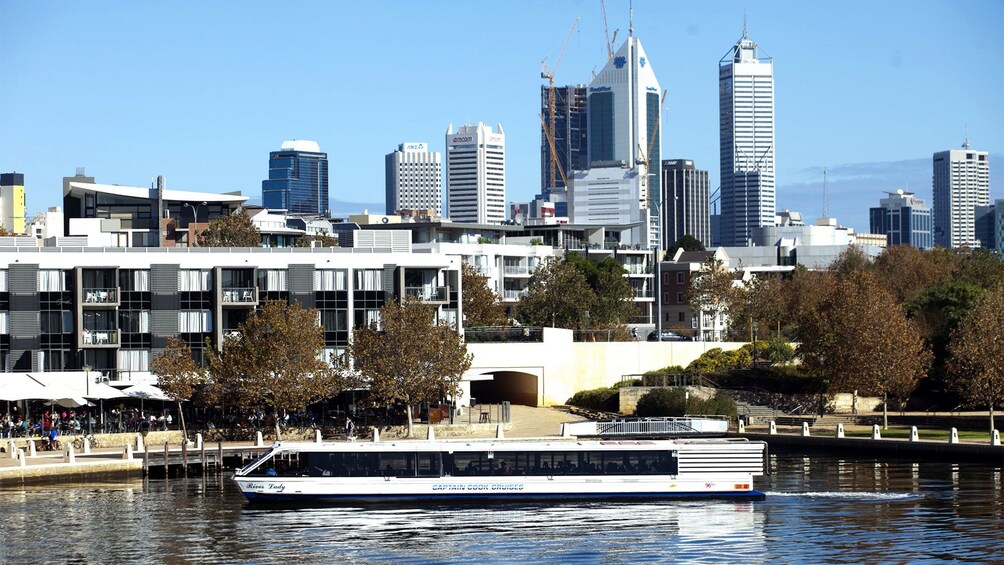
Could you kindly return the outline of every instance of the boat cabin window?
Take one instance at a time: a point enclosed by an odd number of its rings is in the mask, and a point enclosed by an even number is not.
[[[448,473],[457,476],[535,475],[650,474],[663,474],[674,475],[678,473],[678,459],[669,451],[548,451],[544,452],[460,452],[445,455],[444,466]]]
[[[303,466],[303,454],[297,452],[281,451],[265,454],[260,460],[263,462],[249,472],[248,476],[280,477],[297,476],[301,474]]]
[[[295,453],[285,452],[271,457],[250,472],[248,476],[257,476],[366,477],[440,477],[442,472],[440,452],[414,453],[393,452],[375,453],[326,452],[313,452]]]

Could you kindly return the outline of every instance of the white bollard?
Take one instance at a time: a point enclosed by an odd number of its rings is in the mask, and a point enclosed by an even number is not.
[[[140,452],[145,451],[144,441],[142,434],[136,433],[136,446],[135,451]]]
[[[497,424],[496,437],[496,439],[504,439],[504,435],[503,426],[502,424]]]
[[[16,443],[11,439],[7,444],[7,451],[11,459],[17,459],[17,447]]]
[[[844,425],[842,423],[838,423],[837,425],[836,432],[836,438],[837,438],[841,439],[845,437]]]
[[[322,434],[320,429],[315,429],[315,443],[322,443]]]
[[[769,435],[777,435],[777,431],[776,422],[772,420],[769,423]]]
[[[67,444],[67,448],[64,452],[63,462],[73,464],[75,463],[75,452],[74,448],[72,444]]]
[[[911,426],[910,437],[909,441],[912,442],[919,442],[919,435],[918,430],[916,426]]]
[[[127,460],[133,460],[133,450],[131,444],[125,444],[124,447],[122,459]]]
[[[435,441],[436,437],[435,439],[434,427],[430,424],[428,427],[427,436],[427,441],[431,442]]]
[[[960,443],[957,428],[954,427],[950,429],[950,433],[949,444],[956,444]]]
[[[83,440],[83,454],[88,455],[91,453],[91,448],[89,439],[85,437]]]
[[[37,455],[36,445],[34,440],[28,440],[28,452],[29,456],[34,457],[38,456]]]
[[[991,435],[991,445],[996,446],[1001,446],[1000,434],[998,430],[994,429]]]
[[[23,449],[18,449],[17,454],[17,456],[19,460],[19,464],[22,468],[26,466],[26,458],[25,453]]]
[[[375,442],[379,442],[380,440],[380,436],[378,428],[374,427],[371,429],[373,430],[372,441]]]
[[[203,437],[201,433],[197,433],[195,437],[196,437],[195,446],[195,450],[200,450],[202,449],[203,441]]]
[[[879,425],[875,424],[874,424],[872,428],[872,439],[875,440],[880,440],[881,438],[881,434]]]
[[[810,433],[809,426],[807,422],[803,422],[802,425],[802,434],[800,434],[804,437],[809,437]]]
[[[744,434],[745,432],[745,424],[743,419],[739,419],[738,422],[738,433],[740,434]]]
[[[261,431],[257,431],[256,434],[255,447],[263,447],[264,445],[263,439],[263,435]]]

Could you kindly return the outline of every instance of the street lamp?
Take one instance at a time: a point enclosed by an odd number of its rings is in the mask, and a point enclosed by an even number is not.
[[[91,369],[90,365],[84,363],[82,369],[85,373],[85,398],[89,396],[89,386],[90,382],[89,373]],[[92,429],[91,424],[92,418],[90,413],[88,410],[88,435],[92,434]]]
[[[191,208],[193,212],[193,225],[198,223],[197,216],[198,218],[198,208],[201,206],[207,206],[207,201],[204,201],[199,204],[193,205],[187,202],[183,204],[183,208],[186,207]],[[189,236],[189,247],[192,247],[192,242]],[[191,229],[189,235],[191,236]]]

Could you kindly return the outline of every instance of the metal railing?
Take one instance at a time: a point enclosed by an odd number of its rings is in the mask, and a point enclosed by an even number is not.
[[[503,273],[506,275],[527,276],[531,274],[531,270],[525,266],[505,265],[503,268]]]
[[[526,289],[515,290],[507,289],[503,289],[503,299],[508,300],[519,300],[521,297],[526,295],[527,291]]]
[[[487,326],[483,327],[471,327],[463,329],[466,343],[495,343],[518,342],[543,342],[543,331],[541,327],[519,326]]]
[[[248,288],[225,287],[222,292],[223,300],[224,303],[252,303],[257,302],[255,288],[252,287]]]
[[[119,302],[118,297],[118,288],[85,288],[84,291],[83,300],[85,304],[116,304]]]
[[[637,338],[631,336],[630,331],[626,329],[596,329],[592,330],[573,330],[573,341],[578,342],[607,342],[632,341]]]
[[[92,330],[84,329],[82,333],[82,343],[85,345],[117,345],[119,342],[119,330]]]
[[[621,435],[627,436],[648,435],[655,436],[705,433],[699,424],[708,420],[729,422],[729,416],[716,416],[683,417],[649,418],[617,420],[609,422],[597,422],[597,435],[607,437]]]
[[[444,302],[448,301],[449,293],[449,286],[422,286],[420,287],[405,287],[405,296],[421,301],[432,302]]]

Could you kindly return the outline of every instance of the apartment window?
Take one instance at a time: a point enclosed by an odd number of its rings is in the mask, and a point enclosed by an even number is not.
[[[119,287],[124,291],[137,291],[144,292],[149,291],[149,270],[120,270],[118,274],[119,276]]]
[[[8,292],[8,271],[5,269],[0,269],[0,292]]]
[[[370,291],[383,291],[383,271],[378,269],[367,269],[365,270],[356,270],[356,285],[355,290]]]
[[[73,332],[73,319],[71,311],[65,310],[63,311],[50,311],[40,312],[40,330],[42,334],[68,334]]]
[[[259,270],[257,274],[258,278],[258,286],[260,290],[278,292],[287,291],[287,270],[281,269],[270,269],[266,270]]]
[[[342,291],[347,290],[347,274],[346,270],[323,269],[314,271],[314,291]]]
[[[211,312],[208,310],[190,310],[178,312],[179,328],[179,333],[203,333],[212,331],[212,325]]]
[[[149,333],[149,328],[150,312],[146,310],[130,311],[125,311],[119,310],[119,326],[124,333]]]
[[[678,322],[684,322],[685,320],[685,313],[683,312],[679,312],[678,315]]]
[[[66,291],[66,271],[58,270],[43,269],[38,271],[38,290],[41,292],[59,292]]]
[[[5,335],[9,333],[9,313],[5,311],[0,312],[0,335]]]
[[[683,304],[684,302],[684,293],[678,291],[677,296],[677,303],[679,304]]]
[[[190,269],[188,270],[180,270],[178,273],[178,285],[179,291],[205,291],[210,290],[212,278],[210,269]]]
[[[120,371],[149,371],[149,350],[119,350],[117,366]]]
[[[681,284],[685,283],[685,274],[682,272],[678,272],[677,275],[677,283]]]

